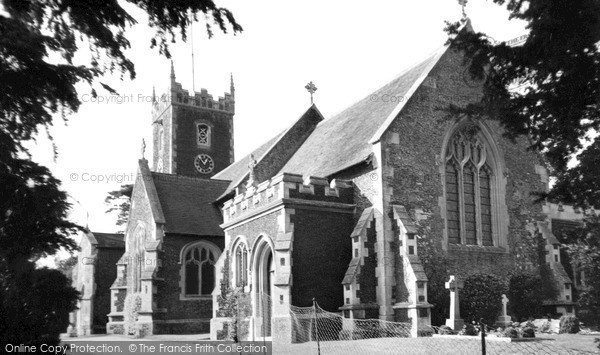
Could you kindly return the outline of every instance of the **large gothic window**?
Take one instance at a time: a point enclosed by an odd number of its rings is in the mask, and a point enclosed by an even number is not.
[[[198,123],[200,124],[196,124],[196,128],[197,144],[200,147],[210,147],[211,143],[211,128],[208,124]]]
[[[183,286],[183,294],[186,296],[210,296],[215,286],[215,264],[218,257],[216,248],[205,243],[198,243],[184,249],[183,254],[182,270]]]
[[[236,287],[243,287],[247,285],[248,256],[248,251],[244,243],[239,243],[235,249],[235,267]]]
[[[475,126],[468,126],[467,128],[460,130],[453,134],[446,149],[445,164],[446,215],[448,244],[459,244],[489,246],[493,246],[492,200],[493,192],[492,184],[493,174],[492,165],[489,159],[485,141]]]

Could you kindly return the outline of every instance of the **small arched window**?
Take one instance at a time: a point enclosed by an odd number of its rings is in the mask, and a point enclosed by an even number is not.
[[[248,284],[247,280],[248,266],[248,251],[246,245],[243,243],[239,243],[235,249],[235,265],[236,287],[243,287]]]
[[[133,292],[140,292],[142,288],[142,274],[145,263],[145,228],[139,224],[132,234],[129,243],[129,258],[128,263],[129,269],[128,273],[130,277]]]
[[[210,296],[215,286],[215,264],[219,255],[218,248],[215,246],[206,242],[200,242],[184,248],[182,255],[182,292],[184,296]]]
[[[493,165],[489,160],[489,156],[484,139],[478,132],[478,127],[470,125],[454,133],[450,139],[446,150],[445,161],[446,221],[448,244],[457,244],[494,246],[492,215],[492,205],[493,188],[492,181],[494,177]]]
[[[210,147],[211,143],[211,128],[209,125],[202,123],[197,123],[196,126],[197,145],[200,147]]]
[[[164,148],[164,130],[162,129],[160,129],[158,135],[158,153],[162,155]]]

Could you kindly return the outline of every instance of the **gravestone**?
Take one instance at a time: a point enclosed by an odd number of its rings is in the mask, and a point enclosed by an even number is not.
[[[464,325],[464,321],[460,318],[459,301],[459,290],[463,288],[463,282],[459,280],[453,275],[451,275],[448,282],[445,283],[445,288],[450,290],[450,312],[449,317],[446,321],[446,326],[450,327],[456,331],[462,330]]]
[[[501,300],[503,307],[502,315],[498,317],[498,319],[496,323],[496,326],[500,326],[504,327],[508,326],[512,324],[511,319],[511,317],[507,315],[507,304],[509,300],[504,293]]]

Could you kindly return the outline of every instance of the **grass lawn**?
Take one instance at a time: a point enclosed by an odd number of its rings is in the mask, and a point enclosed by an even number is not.
[[[590,335],[568,334],[544,334],[536,333],[536,337],[546,339],[553,339],[555,344],[558,346],[582,351],[595,352],[600,354],[600,350],[598,347],[599,343],[594,343],[595,339],[600,339],[600,335]]]
[[[464,339],[420,338],[380,338],[376,339],[345,341],[328,341],[320,343],[320,351],[321,355],[334,354],[346,355],[357,354],[395,354],[426,355],[430,354],[437,355],[466,355],[470,354],[477,355],[481,354],[481,342],[474,338]],[[514,342],[510,343],[493,341],[486,342],[487,354],[510,355],[523,355],[530,354],[535,355],[600,354],[600,350],[594,342],[594,338],[599,336],[566,334],[556,335],[542,334],[536,341],[528,342]],[[318,353],[316,342],[284,345],[280,344],[274,344],[274,355],[285,354],[301,355]]]

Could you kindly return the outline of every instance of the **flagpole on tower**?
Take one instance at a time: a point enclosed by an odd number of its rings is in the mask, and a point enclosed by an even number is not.
[[[469,0],[458,0],[458,2],[462,7],[462,13],[463,19],[466,19],[467,17],[465,9],[466,5],[468,1]]]
[[[195,93],[195,70],[194,51],[193,30],[193,19],[194,21],[193,15],[193,11],[190,15],[190,33],[191,49],[192,69],[192,84],[194,95]]]

